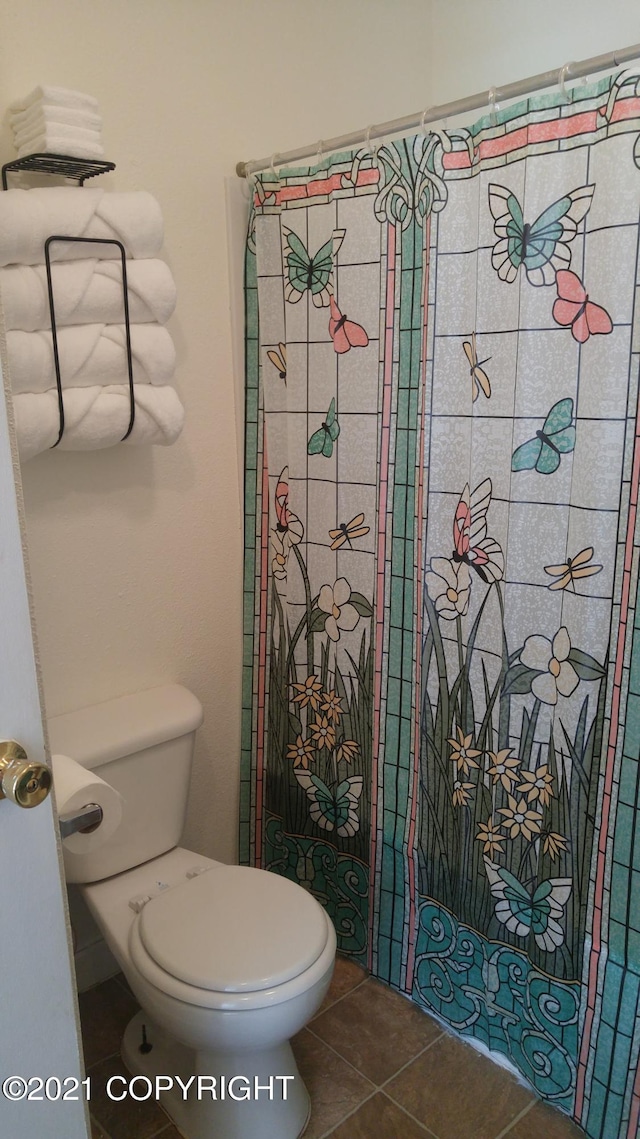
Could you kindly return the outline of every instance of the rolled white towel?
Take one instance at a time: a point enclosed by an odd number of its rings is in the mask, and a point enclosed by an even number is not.
[[[115,386],[74,389],[64,393],[64,433],[56,450],[89,450],[106,448],[118,444],[127,430],[130,418],[130,394],[128,386]],[[178,438],[184,424],[184,410],[174,387],[134,386],[135,418],[132,434],[124,441],[131,445],[155,444],[170,445]],[[18,394],[13,400],[20,458],[23,462],[52,447],[58,438],[60,426],[58,394],[55,389],[42,394]]]
[[[35,127],[14,132],[14,145],[18,148],[38,143],[39,140],[51,138],[66,138],[71,141],[80,143],[84,145],[102,144],[102,136],[100,130],[61,123],[37,125]]]
[[[86,129],[101,130],[103,125],[103,120],[101,116],[93,111],[38,103],[26,110],[12,114],[9,116],[10,125],[15,132],[26,130],[32,132],[37,128],[44,129],[54,123],[75,126]]]
[[[10,113],[17,113],[28,109],[37,103],[94,111],[98,110],[98,100],[93,96],[59,86],[49,85],[39,85],[26,96],[13,102],[9,107]]]
[[[57,328],[57,339],[62,389],[124,383],[128,381],[125,325],[88,324]],[[11,386],[14,393],[42,393],[57,385],[51,331],[29,332],[14,330],[6,333],[7,354]],[[168,384],[175,374],[176,354],[172,339],[167,329],[157,324],[131,325],[132,372],[135,384]]]
[[[22,159],[33,154],[46,154],[67,156],[91,161],[103,159],[105,153],[102,144],[97,142],[89,143],[72,138],[63,138],[56,135],[45,134],[17,148],[18,159]]]
[[[88,238],[112,238],[121,241],[129,258],[153,258],[160,252],[163,240],[163,225],[160,205],[147,191],[114,192],[101,189],[66,187],[49,187],[28,189],[13,189],[0,193],[0,265],[18,264],[40,264],[44,262],[44,243],[49,236],[58,234]],[[77,260],[81,253],[101,259],[120,258],[120,253],[114,245],[79,245],[71,243],[55,242],[50,248],[52,260]]]
[[[82,260],[51,264],[51,274],[57,327],[93,323],[119,324],[124,320],[121,261],[100,261],[94,258]],[[0,292],[4,309],[5,327],[9,330],[33,331],[50,328],[50,313],[46,267],[42,265],[10,265],[0,269]],[[154,322],[165,325],[176,305],[176,287],[171,271],[166,263],[157,259],[140,259],[126,262],[128,292],[129,318],[132,325]]]

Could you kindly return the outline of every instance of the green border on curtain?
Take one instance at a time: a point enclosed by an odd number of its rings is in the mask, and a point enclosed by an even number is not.
[[[401,233],[399,247],[401,256],[399,312],[396,316],[399,358],[394,395],[395,422],[394,426],[393,487],[390,496],[391,540],[387,691],[384,735],[384,816],[377,822],[382,831],[382,846],[377,939],[377,975],[400,989],[406,986],[406,910],[410,903],[406,873],[407,848],[406,837],[414,757],[415,613],[416,474],[422,368],[424,261],[424,227],[414,219]],[[403,155],[403,168],[409,181],[412,172],[408,155]]]
[[[250,239],[246,245],[245,264],[245,429],[244,536],[242,706],[241,745],[239,857],[240,863],[249,864],[255,863],[255,798],[253,748],[255,713],[253,695],[254,677],[256,569],[259,484],[258,458],[260,451],[259,441],[262,431],[262,420],[259,391],[259,331],[256,254]],[[254,217],[252,213],[249,234],[250,238]]]

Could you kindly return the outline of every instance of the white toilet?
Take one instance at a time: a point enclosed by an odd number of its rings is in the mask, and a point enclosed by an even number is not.
[[[337,941],[332,923],[318,902],[301,887],[278,875],[251,868],[224,865],[179,847],[187,796],[195,732],[203,720],[199,701],[182,686],[168,685],[50,719],[50,751],[73,757],[119,791],[124,801],[123,818],[113,837],[83,856],[64,850],[66,878],[78,887],[142,1008],[125,1032],[122,1055],[128,1069],[163,1089],[160,1100],[187,1139],[298,1139],[309,1118],[309,1098],[296,1066],[289,1041],[317,1011],[330,984]],[[149,1085],[143,1078],[133,1090],[142,1097]]]

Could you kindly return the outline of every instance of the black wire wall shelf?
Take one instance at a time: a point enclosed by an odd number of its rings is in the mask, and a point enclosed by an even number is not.
[[[64,155],[35,153],[2,165],[2,185],[4,190],[8,189],[7,178],[8,173],[26,172],[55,175],[78,181],[81,187],[87,179],[115,169],[115,163],[105,161],[82,159]]]
[[[90,245],[111,245],[116,246],[120,256],[122,271],[123,301],[129,395],[130,399],[130,415],[128,427],[122,441],[130,435],[135,421],[135,407],[130,319],[129,314],[125,247],[117,239],[93,238],[65,235],[52,235],[44,242],[44,256],[47,278],[53,353],[56,377],[60,425],[58,438],[51,449],[57,447],[63,437],[65,425],[65,414],[58,345],[58,330],[56,324],[54,295],[51,270],[51,243],[63,242]],[[25,172],[62,176],[77,181],[82,186],[87,179],[115,169],[115,163],[80,159],[69,156],[53,154],[33,154],[6,164],[2,168],[2,190],[7,190],[7,174]]]

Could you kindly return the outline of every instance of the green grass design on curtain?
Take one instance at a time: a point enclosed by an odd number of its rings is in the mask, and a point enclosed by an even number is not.
[[[533,741],[542,703],[530,691],[535,672],[519,662],[522,645],[510,652],[504,632],[504,606],[500,584],[487,588],[465,646],[458,616],[459,667],[455,676],[448,670],[438,617],[431,599],[425,598],[428,626],[423,652],[423,671],[421,775],[423,802],[420,836],[420,893],[440,902],[462,922],[486,936],[526,950],[533,964],[561,980],[580,978],[589,890],[589,869],[597,805],[598,775],[602,746],[607,668],[573,645],[568,658],[580,677],[592,686],[582,705],[573,736],[563,726],[561,712],[545,743]],[[520,881],[539,883],[569,878],[572,886],[565,913],[565,939],[552,953],[540,946],[533,934],[525,941],[498,921],[485,865],[487,856]],[[508,804],[513,782],[508,773],[501,779],[491,774],[498,754],[504,750],[517,773],[537,769],[547,769],[548,791],[534,805],[542,820],[535,823],[535,834],[502,832],[486,854],[490,838],[479,839],[488,819],[498,819]],[[492,685],[483,666],[484,693],[473,692],[470,676],[477,637],[482,621],[497,621],[502,628],[503,658],[498,677]],[[464,748],[472,751],[468,767],[451,761],[457,750],[453,741],[464,739]],[[462,784],[463,792],[455,792],[455,779]],[[566,775],[571,768],[570,792]],[[480,703],[485,709],[480,721]]]

